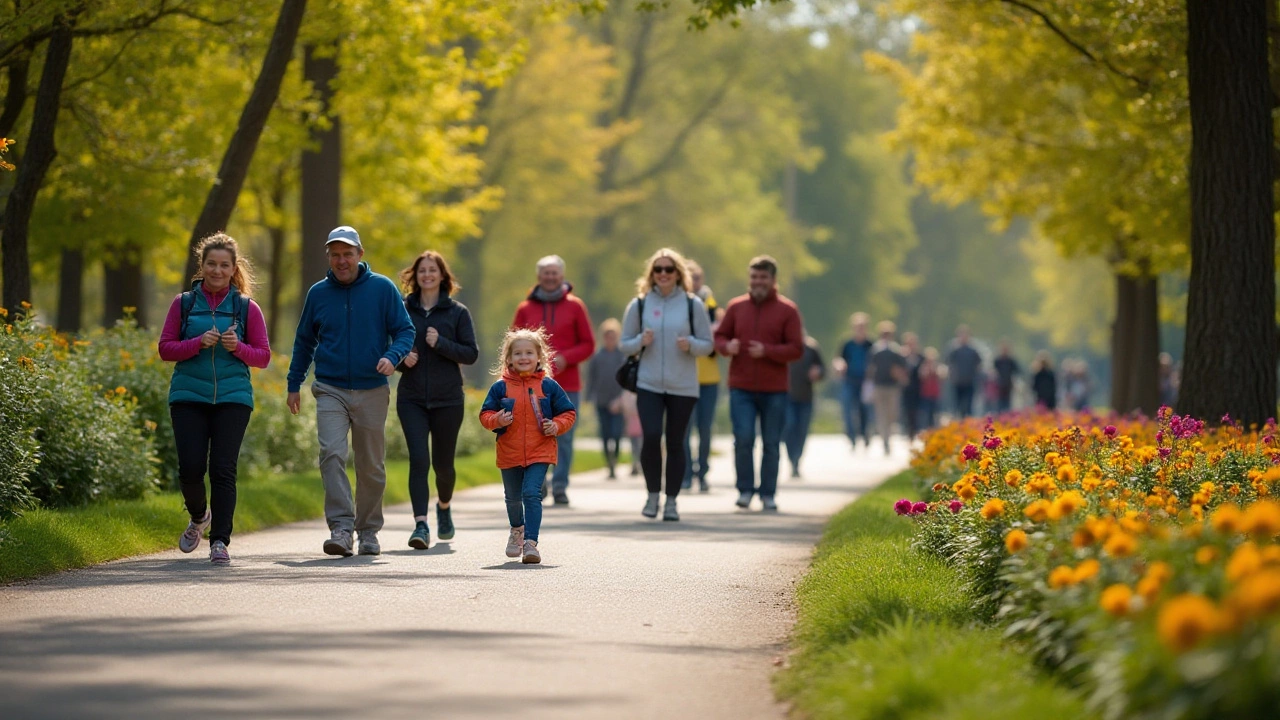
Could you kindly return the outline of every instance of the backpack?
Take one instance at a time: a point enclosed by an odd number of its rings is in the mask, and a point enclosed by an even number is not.
[[[233,299],[233,314],[236,324],[242,338],[247,331],[247,321],[249,304],[238,291]],[[180,308],[180,317],[179,336],[184,335],[190,313],[196,301],[197,297],[193,290],[182,292]]]

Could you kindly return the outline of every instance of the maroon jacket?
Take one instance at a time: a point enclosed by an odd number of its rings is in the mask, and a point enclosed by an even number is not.
[[[718,352],[725,354],[729,340],[737,339],[740,343],[739,353],[731,359],[729,374],[729,388],[756,392],[788,392],[788,363],[798,360],[804,352],[804,336],[801,316],[795,304],[774,290],[760,303],[753,301],[749,294],[737,297],[730,301],[715,335],[715,344]],[[765,353],[759,360],[750,356],[748,346],[753,339],[764,343]]]
[[[549,336],[549,343],[554,354],[564,358],[566,365],[564,369],[554,374],[554,378],[566,392],[579,392],[582,386],[578,365],[589,359],[595,351],[595,339],[594,332],[585,303],[572,293],[571,284],[562,299],[554,302],[546,302],[536,299],[533,291],[518,307],[512,322],[512,327],[532,329],[543,327]]]

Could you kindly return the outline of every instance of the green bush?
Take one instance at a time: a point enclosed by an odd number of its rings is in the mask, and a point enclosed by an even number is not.
[[[15,354],[7,331],[0,347],[0,518],[11,517],[33,506],[35,499],[30,490],[30,476],[36,467],[38,444],[34,437],[35,365],[29,358]]]

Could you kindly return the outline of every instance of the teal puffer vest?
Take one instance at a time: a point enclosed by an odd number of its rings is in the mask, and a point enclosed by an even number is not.
[[[254,407],[253,390],[248,365],[218,344],[210,348],[202,348],[196,357],[176,363],[170,386],[169,402],[234,403]],[[208,298],[197,280],[192,287],[194,302],[184,324],[180,329],[180,338],[186,340],[197,337],[216,326],[219,332],[225,332],[235,321],[237,309],[249,302],[232,287],[215,310],[210,308]],[[237,323],[237,334],[243,343],[245,335],[245,328]]]

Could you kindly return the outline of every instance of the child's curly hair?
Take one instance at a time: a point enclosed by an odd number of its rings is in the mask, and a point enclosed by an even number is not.
[[[491,369],[491,373],[496,376],[501,377],[510,364],[511,354],[514,344],[520,341],[527,341],[533,343],[537,352],[539,365],[549,378],[554,371],[550,361],[553,354],[549,344],[548,336],[542,327],[535,329],[511,329],[506,332],[500,345],[497,362]]]

